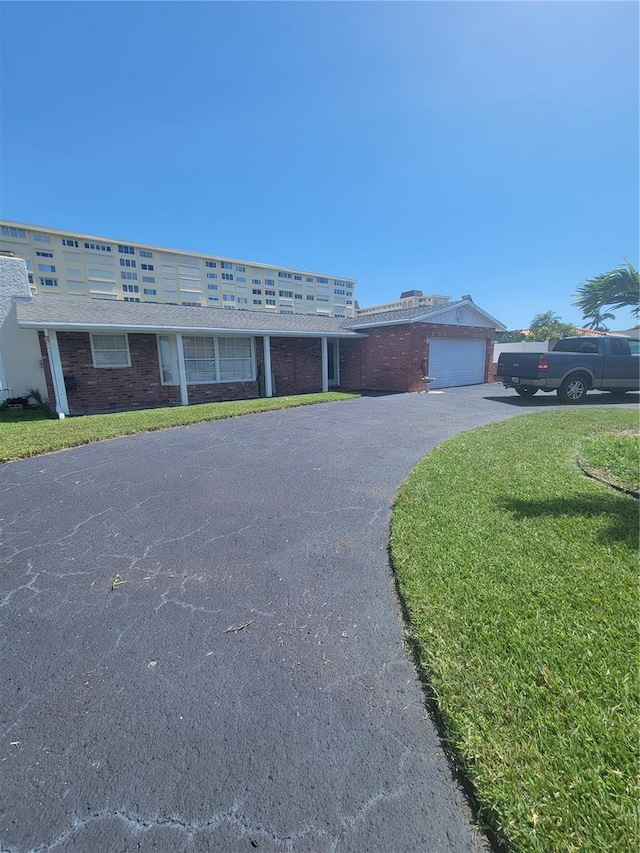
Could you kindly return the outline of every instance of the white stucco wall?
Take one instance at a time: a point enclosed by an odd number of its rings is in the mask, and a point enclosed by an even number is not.
[[[22,396],[27,389],[36,388],[46,397],[46,384],[36,330],[20,330],[17,325],[15,300],[31,299],[26,263],[22,258],[0,256],[0,401],[12,396]]]

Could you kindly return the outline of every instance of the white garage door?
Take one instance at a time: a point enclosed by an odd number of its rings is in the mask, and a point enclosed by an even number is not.
[[[486,343],[484,339],[442,338],[429,339],[429,376],[434,377],[431,388],[442,388],[484,383]]]

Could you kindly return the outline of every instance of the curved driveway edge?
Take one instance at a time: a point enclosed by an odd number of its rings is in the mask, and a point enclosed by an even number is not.
[[[471,827],[465,801],[452,779],[411,660],[403,645],[403,623],[387,558],[388,523],[394,491],[425,452],[451,434],[523,411],[501,402],[497,386],[475,386],[438,394],[371,397],[195,425],[108,441],[0,467],[2,698],[0,705],[0,851],[27,851],[268,851],[481,851],[484,843]]]

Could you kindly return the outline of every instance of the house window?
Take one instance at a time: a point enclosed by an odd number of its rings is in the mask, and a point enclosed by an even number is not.
[[[131,363],[127,334],[90,334],[91,346],[93,357],[93,366],[97,368],[115,368],[130,367]]]
[[[183,336],[183,348],[187,383],[206,383],[251,380],[255,376],[252,340],[247,338]],[[167,376],[166,359],[161,361],[163,377]],[[161,358],[163,358],[161,337]]]

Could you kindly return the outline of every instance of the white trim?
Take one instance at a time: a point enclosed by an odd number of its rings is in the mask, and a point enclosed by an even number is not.
[[[270,336],[263,336],[263,351],[264,365],[265,387],[265,395],[268,399],[273,396],[272,375],[271,357],[270,340]]]
[[[322,393],[328,393],[328,340],[326,336],[321,337],[322,359]]]
[[[450,310],[455,307],[466,307],[479,314],[490,321],[495,324],[495,329],[499,331],[504,331],[507,327],[475,304],[465,300],[461,302],[456,302],[414,317],[375,322],[373,319],[375,315],[366,315],[372,318],[371,322],[359,324],[355,324],[351,327],[356,331],[361,328],[409,324],[418,322],[423,323],[428,323],[432,317],[437,316]],[[452,323],[451,325],[463,328],[473,325],[470,323],[462,323],[458,324]],[[394,309],[398,311],[403,310],[413,310],[411,309]],[[487,327],[475,327],[478,328],[489,328]],[[380,312],[383,313],[392,313],[390,312]]]
[[[114,337],[124,337],[127,354],[127,364],[96,364],[94,341],[94,332],[90,334],[90,341],[92,356],[93,367],[96,369],[114,369],[131,368],[131,357],[127,333],[114,332],[108,333],[108,332],[103,335],[111,334]],[[96,334],[104,334],[102,333],[95,333]]]
[[[181,399],[181,405],[185,406],[189,405],[188,388],[183,346],[182,336],[179,332],[176,336],[176,343],[178,362],[179,379]]]
[[[54,389],[56,411],[58,414],[69,415],[69,409],[59,349],[56,332],[52,330],[45,332],[45,338]]]
[[[18,321],[19,328],[33,328],[39,330],[79,331],[113,333],[123,333],[132,332],[148,334],[162,334],[179,333],[193,335],[248,336],[305,337],[320,338],[324,335],[340,338],[362,338],[368,335],[348,330],[343,331],[337,330],[293,331],[274,329],[269,330],[253,329],[230,329],[214,327],[149,326],[125,324],[83,323],[70,323],[43,321],[24,321]]]

